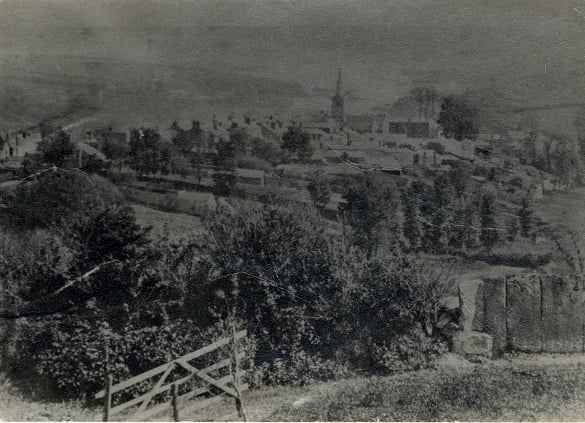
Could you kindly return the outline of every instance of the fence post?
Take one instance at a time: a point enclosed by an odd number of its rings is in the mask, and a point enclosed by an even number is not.
[[[174,382],[171,387],[172,393],[172,402],[173,414],[173,418],[175,422],[179,422],[178,398],[178,393],[177,386]]]
[[[242,395],[240,390],[240,386],[239,369],[240,365],[238,357],[238,353],[236,337],[236,330],[234,322],[232,322],[232,364],[230,367],[232,370],[232,376],[234,389],[238,395],[235,400],[238,417],[246,423],[247,420],[242,400]]]
[[[105,389],[104,404],[104,422],[108,422],[110,418],[111,400],[112,377],[109,373],[106,377]]]

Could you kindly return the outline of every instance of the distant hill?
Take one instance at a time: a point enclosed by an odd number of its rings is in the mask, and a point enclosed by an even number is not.
[[[0,94],[6,90],[17,95],[0,97],[0,127],[37,120],[43,115],[75,109],[108,108],[121,119],[131,115],[135,121],[153,122],[208,113],[235,110],[327,110],[327,90],[333,89],[338,66],[343,70],[344,89],[352,93],[345,103],[349,113],[365,112],[375,105],[391,104],[408,93],[414,85],[433,85],[443,94],[471,89],[496,98],[502,110],[537,105],[579,102],[585,97],[583,41],[584,20],[565,4],[541,0],[463,0],[459,2],[437,2],[433,0],[374,2],[299,3],[211,1],[94,0],[90,3],[71,0],[27,1],[0,1]]]

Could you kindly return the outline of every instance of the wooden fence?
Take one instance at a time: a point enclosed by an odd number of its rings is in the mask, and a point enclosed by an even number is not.
[[[141,421],[172,410],[174,420],[179,422],[179,413],[186,413],[201,409],[218,402],[227,396],[234,398],[238,417],[245,421],[246,419],[242,402],[242,392],[248,388],[248,384],[242,384],[240,362],[246,354],[238,349],[238,341],[246,336],[246,331],[244,330],[214,342],[202,348],[116,384],[112,384],[112,375],[107,375],[104,389],[95,395],[96,399],[104,398],[104,421],[110,421],[116,414],[121,421],[120,413],[125,412],[122,418],[126,420]],[[200,369],[193,362],[223,347],[230,347],[225,359],[219,359],[214,363]],[[142,392],[147,389],[139,389],[146,384],[148,391],[133,397],[127,392],[131,388]],[[121,398],[124,400],[114,406],[113,401]]]

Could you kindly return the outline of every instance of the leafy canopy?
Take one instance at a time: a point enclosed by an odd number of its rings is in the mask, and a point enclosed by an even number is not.
[[[476,139],[479,133],[479,109],[463,97],[451,95],[444,98],[441,105],[441,109],[438,120],[439,125],[442,127],[444,135],[448,138],[453,138],[461,142],[464,139]]]

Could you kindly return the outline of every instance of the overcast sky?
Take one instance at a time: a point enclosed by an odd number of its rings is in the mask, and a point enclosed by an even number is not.
[[[431,83],[446,91],[492,85],[501,89],[518,89],[517,97],[534,100],[536,92],[546,102],[572,100],[576,97],[585,98],[585,80],[582,76],[585,62],[585,0],[362,0],[358,1],[206,0],[2,0],[0,4],[0,63],[16,63],[23,58],[32,61],[40,57],[47,58],[38,71],[57,68],[62,57],[92,57],[102,60],[124,60],[193,67],[211,71],[233,72],[296,82],[310,88],[333,88],[337,67],[343,67],[345,88],[358,97],[373,99],[372,103],[390,102],[403,95],[415,84]],[[80,28],[86,28],[92,37],[80,37]]]

